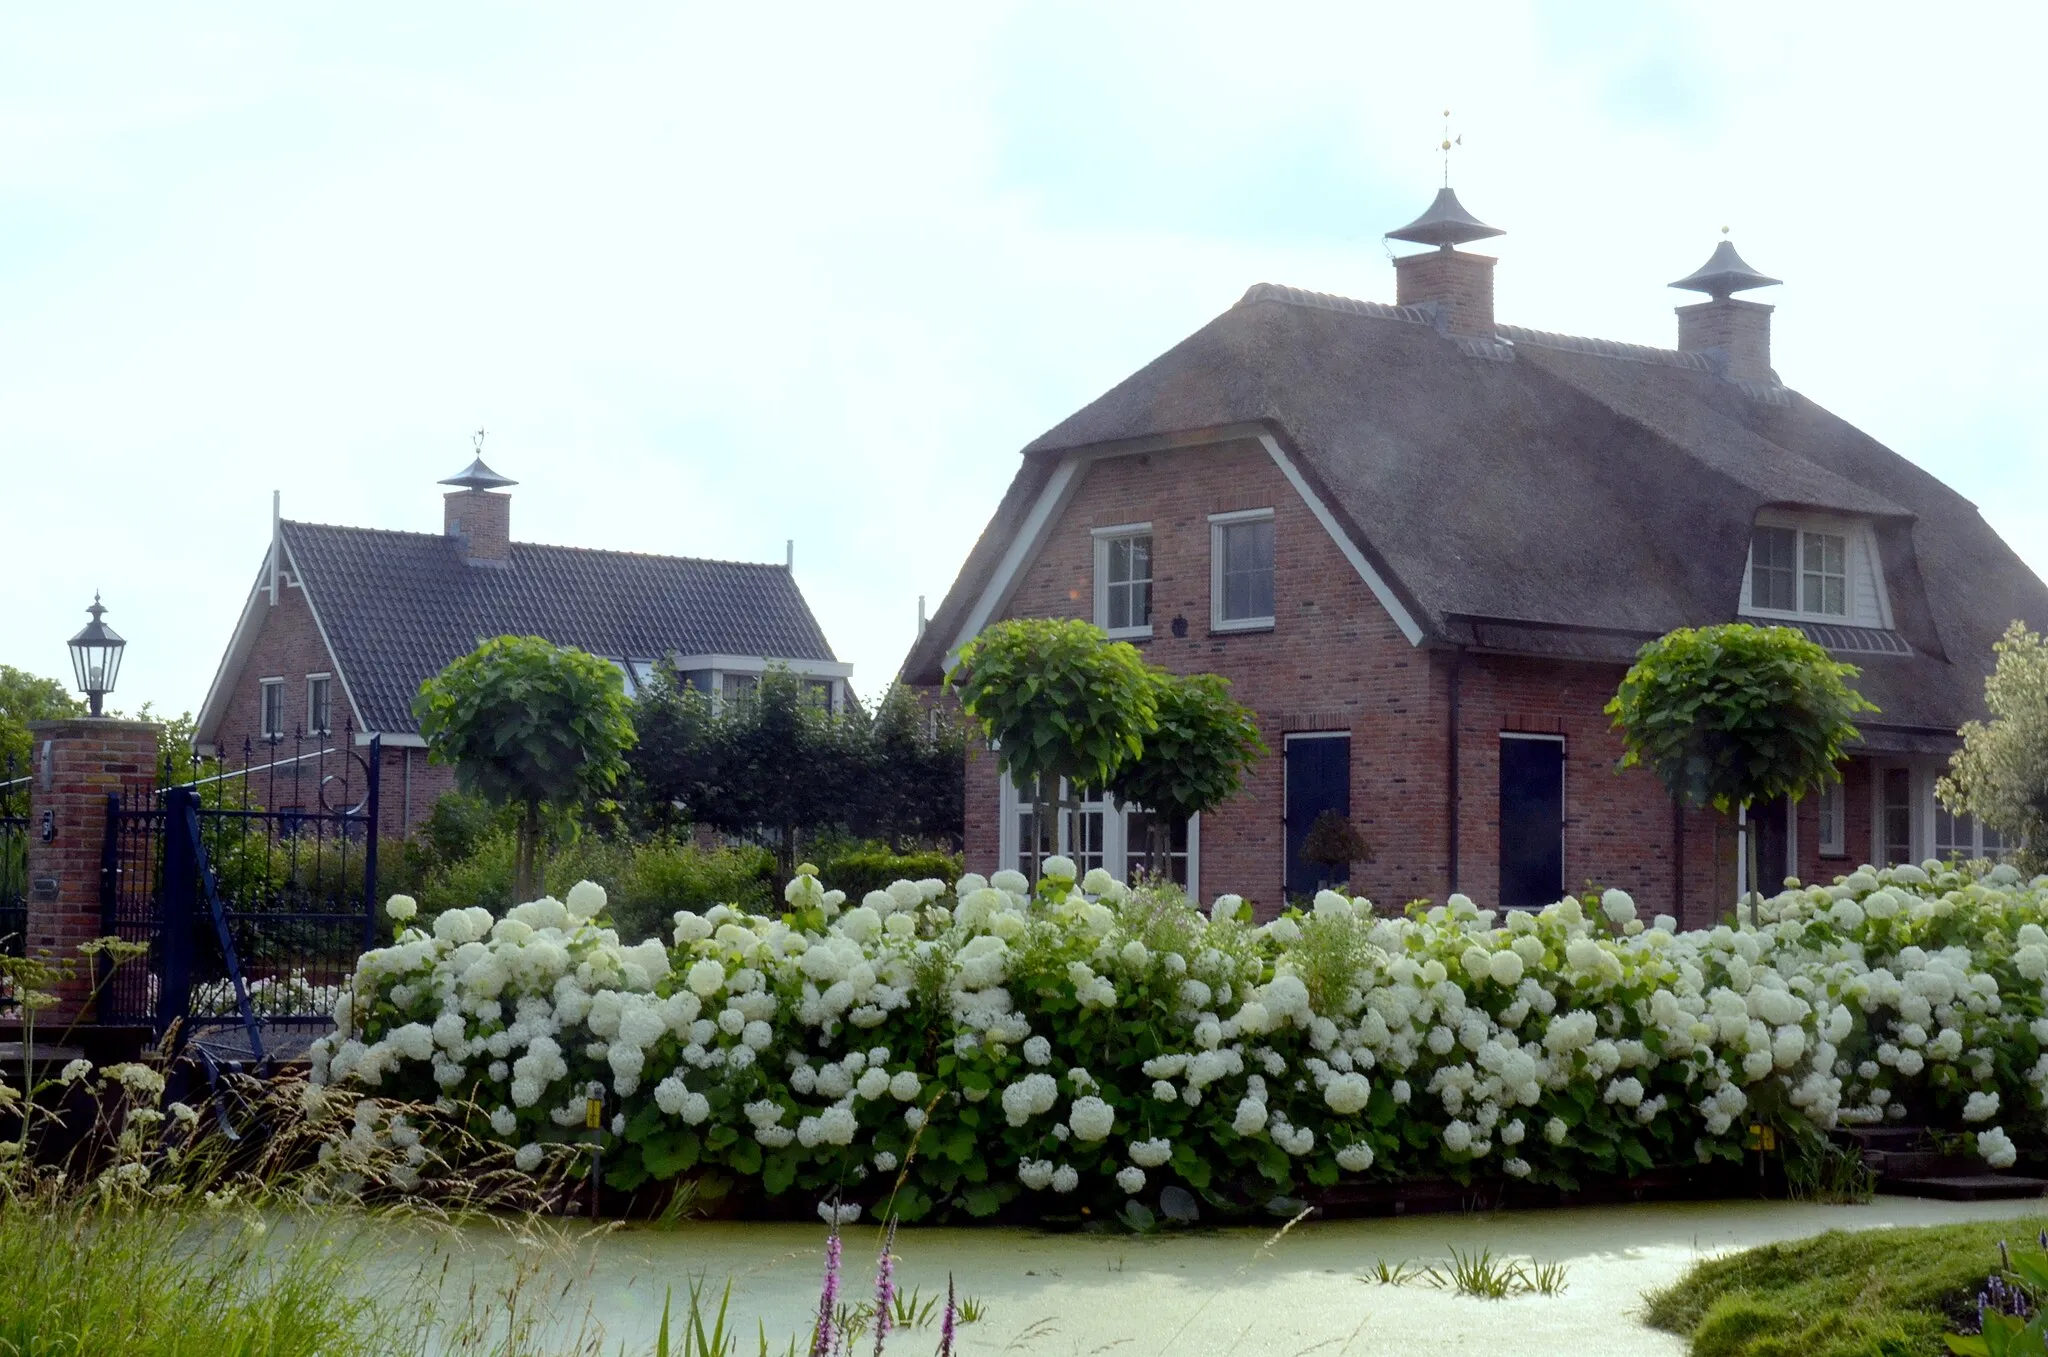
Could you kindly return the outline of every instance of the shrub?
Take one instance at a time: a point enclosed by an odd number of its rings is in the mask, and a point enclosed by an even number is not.
[[[871,891],[884,890],[898,880],[938,879],[950,890],[962,874],[963,861],[959,855],[940,852],[893,853],[884,848],[861,848],[828,858],[821,872],[821,879],[829,880],[850,898],[859,899]]]
[[[2024,884],[2010,867],[1862,869],[1828,887],[1786,889],[1740,926],[1681,933],[1667,916],[1646,927],[1624,892],[1500,916],[1461,896],[1390,919],[1333,890],[1261,927],[1245,925],[1233,896],[1204,916],[1169,887],[1129,890],[1098,870],[1075,887],[1073,862],[1051,857],[1035,893],[1017,873],[892,886],[855,904],[801,871],[776,916],[721,907],[678,915],[672,939],[629,946],[597,923],[607,898],[596,884],[507,911],[456,910],[368,955],[312,1058],[315,1078],[474,1104],[477,1131],[530,1149],[582,1135],[586,1087],[605,1089],[609,1178],[621,1187],[705,1169],[770,1194],[841,1192],[871,1206],[892,1190],[903,1218],[1019,1210],[1046,1217],[1106,1216],[1171,1184],[1197,1192],[1226,1214],[1334,1183],[1344,1174],[1516,1177],[1565,1187],[1664,1165],[1739,1163],[1753,1121],[1809,1136],[1823,1127],[1907,1119],[1962,1133],[1997,1168],[2038,1142],[2048,1076],[2048,877]]]
[[[638,940],[664,936],[672,928],[671,917],[678,910],[701,914],[720,904],[751,913],[769,908],[776,860],[769,850],[750,844],[707,850],[691,844],[660,838],[634,848],[629,865],[610,893],[610,915],[621,938]]]

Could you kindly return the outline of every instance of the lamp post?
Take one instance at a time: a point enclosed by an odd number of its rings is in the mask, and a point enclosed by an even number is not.
[[[125,641],[100,619],[106,610],[101,604],[96,590],[94,603],[88,610],[92,620],[68,642],[77,687],[88,698],[90,715],[97,718],[103,715],[103,698],[114,690]]]

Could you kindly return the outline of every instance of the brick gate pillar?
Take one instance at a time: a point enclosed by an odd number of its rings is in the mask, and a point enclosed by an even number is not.
[[[101,868],[109,795],[155,774],[162,725],[105,718],[74,718],[29,723],[32,747],[28,837],[28,891],[25,942],[31,956],[46,950],[54,958],[75,957],[77,945],[102,935]],[[74,981],[59,987],[59,1005],[39,1017],[39,1027],[59,1029],[80,1015],[91,992],[93,968],[81,962]]]

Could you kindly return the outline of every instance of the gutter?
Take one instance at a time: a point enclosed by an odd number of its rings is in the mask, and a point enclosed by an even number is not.
[[[1450,688],[1448,709],[1447,756],[1447,847],[1449,892],[1458,892],[1460,873],[1460,814],[1461,808],[1460,747],[1462,673],[1465,647],[1461,644],[1453,647],[1450,670]]]

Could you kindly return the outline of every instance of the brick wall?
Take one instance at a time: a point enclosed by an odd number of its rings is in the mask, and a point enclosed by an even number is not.
[[[1495,333],[1494,296],[1494,258],[1455,250],[1432,250],[1395,259],[1397,305],[1437,302],[1443,307],[1445,328],[1453,334],[1491,336]]]
[[[505,562],[510,557],[510,495],[471,489],[452,492],[444,496],[444,533],[462,538],[467,557],[473,561]]]
[[[85,718],[29,723],[36,759],[30,786],[29,887],[25,940],[30,955],[46,950],[56,959],[75,957],[77,945],[102,935],[100,877],[108,796],[130,783],[149,781],[154,775],[162,727],[153,723]],[[91,966],[82,964],[74,981],[58,987],[59,1005],[40,1019],[51,1031],[61,1030],[84,1007],[91,990]],[[52,813],[55,835],[46,842],[40,829],[44,813]],[[46,740],[50,751],[47,767],[42,760]]]
[[[1201,833],[1201,893],[1242,892],[1270,913],[1283,897],[1284,855],[1282,742],[1286,732],[1342,730],[1351,734],[1351,817],[1376,850],[1375,861],[1354,866],[1352,885],[1387,906],[1450,892],[1450,652],[1412,647],[1261,447],[1250,441],[1209,448],[1107,459],[1093,464],[1011,595],[1004,616],[1092,616],[1095,527],[1149,521],[1153,538],[1153,636],[1137,643],[1148,661],[1176,672],[1215,672],[1232,680],[1234,695],[1256,713],[1269,750],[1233,803],[1204,818]],[[1499,743],[1502,730],[1561,734],[1566,748],[1565,884],[1619,885],[1635,894],[1646,912],[1676,912],[1688,927],[1717,917],[1733,894],[1734,837],[1727,818],[1706,810],[1678,814],[1654,776],[1643,770],[1616,771],[1622,748],[1603,709],[1625,670],[1616,665],[1468,653],[1460,676],[1457,887],[1487,905],[1499,896]],[[1270,507],[1275,511],[1275,626],[1268,632],[1213,634],[1210,627],[1210,513]],[[977,745],[969,750],[965,842],[970,869],[988,871],[999,865],[999,783],[993,757]],[[1868,849],[1868,775],[1852,763],[1847,807],[1850,848],[1860,855]],[[1847,868],[1842,859],[1818,860],[1817,821],[1800,831],[1801,870],[1823,880]]]
[[[1774,309],[1771,305],[1734,298],[1721,298],[1678,308],[1680,349],[1689,352],[1719,351],[1726,355],[1728,376],[1738,379],[1761,382],[1770,381],[1770,317]]]
[[[228,697],[215,743],[230,769],[258,765],[322,747],[309,737],[303,745],[295,745],[294,737],[308,722],[308,677],[319,672],[334,675],[331,691],[331,717],[336,747],[354,718],[338,673],[301,588],[286,586],[275,608],[259,597],[256,635],[241,670],[227,679]],[[380,837],[403,837],[426,816],[436,798],[454,786],[452,769],[427,763],[425,749],[411,749],[409,761],[411,792],[407,797],[408,752],[400,748],[384,749],[380,785]],[[263,741],[261,680],[274,677],[283,678],[285,740],[275,751]],[[251,790],[258,800],[265,800],[270,775],[258,774]],[[291,804],[293,794],[287,790],[270,797],[279,805]],[[299,800],[310,796],[310,781],[300,788]],[[280,780],[289,782],[289,770],[279,769]]]

